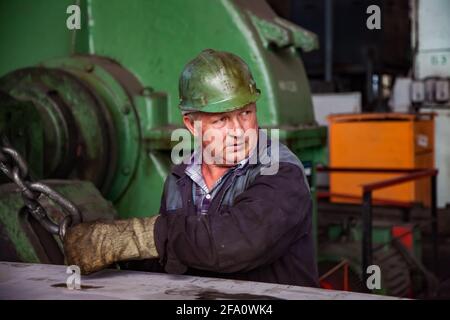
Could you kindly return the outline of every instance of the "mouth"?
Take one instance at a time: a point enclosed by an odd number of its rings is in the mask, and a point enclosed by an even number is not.
[[[229,151],[230,149],[235,152],[243,150],[245,147],[245,143],[240,143],[242,144],[232,144],[226,147]]]

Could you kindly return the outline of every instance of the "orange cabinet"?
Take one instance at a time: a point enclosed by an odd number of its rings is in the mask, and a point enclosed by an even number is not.
[[[432,168],[434,164],[434,123],[433,114],[374,113],[366,114],[341,114],[329,116],[329,150],[331,167],[358,168],[400,168],[404,169],[421,168]],[[361,202],[362,190],[361,185],[398,176],[400,174],[364,173],[341,173],[330,173],[330,189],[332,202]],[[373,195],[373,200],[384,200],[410,202],[420,202],[426,205],[430,204],[430,186],[429,179],[426,178],[375,191]]]

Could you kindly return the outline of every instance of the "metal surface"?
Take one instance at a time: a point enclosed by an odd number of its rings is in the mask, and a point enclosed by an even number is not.
[[[415,0],[411,1],[413,10],[412,9],[413,36],[413,49],[415,50],[414,63],[414,75],[415,79],[423,79],[429,77],[450,77],[450,22],[449,18],[450,10],[450,2],[447,0]]]
[[[23,155],[29,155],[28,150],[34,147],[30,138],[34,135],[42,135],[43,139],[41,155],[43,166],[42,174],[36,178],[64,178],[68,176],[76,176],[81,179],[93,181],[99,188],[107,188],[106,183],[108,173],[114,169],[114,149],[110,146],[115,142],[109,137],[113,129],[108,126],[107,113],[103,112],[102,99],[95,95],[89,87],[77,77],[64,70],[37,67],[16,70],[0,79],[0,89],[8,93],[17,100],[29,102],[37,112],[43,128],[43,132],[25,132],[23,141],[12,140],[18,133],[14,123],[5,122],[3,129],[10,139],[13,146],[18,149],[26,149]],[[36,169],[34,164],[37,159],[31,155],[25,159],[31,164],[30,170],[34,173]],[[0,112],[14,113],[13,109],[5,111],[1,104]]]
[[[399,299],[391,297],[312,288],[274,284],[187,276],[131,271],[106,270],[87,276],[81,276],[81,290],[67,290],[66,282],[69,275],[66,272],[66,266],[14,263],[0,262],[0,299],[122,299],[184,299],[188,300],[197,299],[237,299],[258,300],[277,299],[314,300],[378,300]]]

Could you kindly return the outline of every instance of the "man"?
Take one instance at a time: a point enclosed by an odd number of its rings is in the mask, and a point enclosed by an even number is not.
[[[307,286],[317,286],[318,282],[312,231],[312,200],[301,162],[286,146],[271,142],[258,127],[256,112],[256,102],[259,92],[247,65],[238,57],[230,53],[208,49],[203,51],[193,60],[187,64],[180,77],[180,106],[183,116],[183,121],[188,130],[201,141],[201,145],[185,163],[175,165],[165,182],[159,215],[149,218],[134,219],[80,224],[70,229],[65,239],[65,250],[68,263],[79,265],[83,273],[94,272],[115,262],[127,260],[154,259],[169,273],[198,275]]]

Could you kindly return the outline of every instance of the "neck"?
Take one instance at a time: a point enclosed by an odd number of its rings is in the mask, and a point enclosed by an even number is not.
[[[202,164],[201,168],[202,170],[202,174],[208,189],[212,189],[211,188],[217,180],[221,178],[230,168],[231,167],[220,166],[203,163]]]

